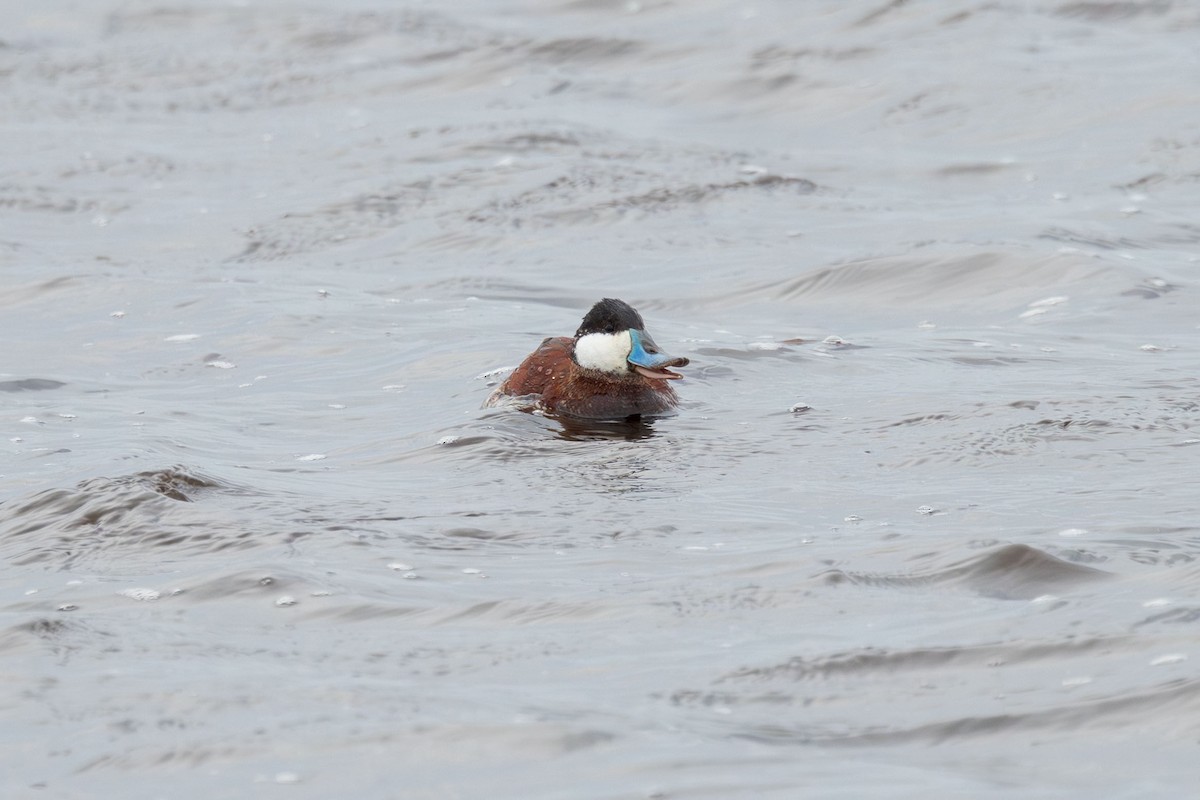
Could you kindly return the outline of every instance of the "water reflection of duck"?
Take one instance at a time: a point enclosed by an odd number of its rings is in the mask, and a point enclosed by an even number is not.
[[[545,339],[492,394],[485,405],[494,407],[508,398],[528,399],[530,406],[552,413],[587,419],[615,419],[633,416],[662,414],[675,407],[679,399],[668,381],[683,377],[668,368],[688,365],[689,359],[663,354],[645,329],[645,324],[637,311],[621,300],[606,298],[596,303],[583,319],[574,337],[554,337]]]

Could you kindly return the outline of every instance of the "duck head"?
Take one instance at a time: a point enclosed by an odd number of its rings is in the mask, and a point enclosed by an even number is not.
[[[689,364],[689,358],[671,357],[660,350],[648,332],[639,313],[625,302],[617,299],[606,298],[596,303],[586,315],[576,333],[573,357],[581,367],[620,377],[639,375],[646,378],[666,380],[682,378],[680,374],[671,371],[669,367],[681,367]]]

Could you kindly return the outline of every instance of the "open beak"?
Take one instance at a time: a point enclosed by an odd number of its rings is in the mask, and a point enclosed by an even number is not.
[[[681,367],[689,364],[689,359],[682,357],[671,357],[661,352],[649,334],[640,330],[629,330],[633,346],[627,360],[634,370],[645,377],[655,379],[678,379],[684,376],[666,369],[670,367]]]

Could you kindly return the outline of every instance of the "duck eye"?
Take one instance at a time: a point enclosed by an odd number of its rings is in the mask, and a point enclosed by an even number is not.
[[[611,323],[609,323],[604,326],[604,332],[610,334],[615,333],[615,326]]]

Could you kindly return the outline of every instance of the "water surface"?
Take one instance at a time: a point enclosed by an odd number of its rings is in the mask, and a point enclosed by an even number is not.
[[[874,3],[581,2],[345,3],[7,3],[0,48],[0,252],[4,357],[0,365],[0,668],[5,676],[0,783],[5,797],[303,798],[1190,797],[1199,778],[1200,424],[1198,15],[1185,3]],[[664,350],[690,358],[677,416],[631,424],[583,425],[481,406],[496,382],[545,336],[571,334],[589,304],[606,295],[635,304]]]

